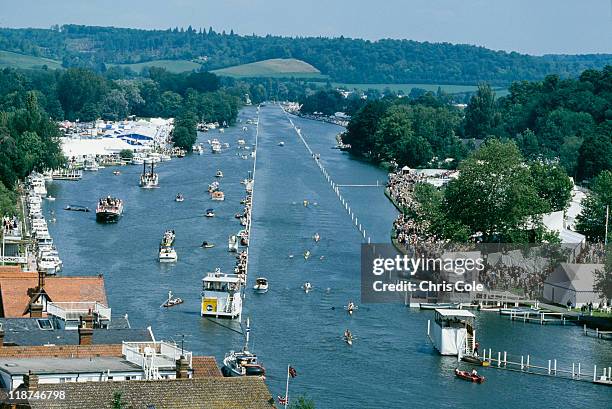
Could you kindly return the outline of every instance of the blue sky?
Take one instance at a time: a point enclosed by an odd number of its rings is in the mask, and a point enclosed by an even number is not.
[[[345,36],[371,39],[396,38],[435,42],[468,43],[495,49],[533,54],[560,53],[612,53],[612,0],[380,0],[374,1],[352,0],[309,0],[305,1],[285,0],[103,0],[0,0],[0,27],[49,27],[54,24],[75,23],[79,24],[144,28],[165,28],[178,26],[213,27],[218,31],[232,29],[241,34],[273,34],[291,36]]]

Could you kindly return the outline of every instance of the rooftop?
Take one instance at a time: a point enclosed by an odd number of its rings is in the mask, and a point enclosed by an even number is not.
[[[475,316],[474,314],[466,310],[450,309],[435,309],[435,311],[439,314],[444,317],[469,317],[474,318]]]
[[[39,375],[44,374],[90,373],[101,373],[109,370],[115,372],[122,372],[141,371],[141,368],[119,357],[72,358],[58,358],[39,357],[35,358],[0,358],[0,371],[12,375],[23,375],[31,372]]]
[[[262,379],[255,377],[208,377],[210,378],[143,381],[67,383],[61,384],[39,384],[39,391],[65,391],[66,398],[62,400],[45,399],[33,400],[29,402],[32,409],[79,409],[85,408],[112,409],[114,393],[120,392],[124,406],[139,409],[151,408],[160,409],[264,409],[275,408],[273,397]]]

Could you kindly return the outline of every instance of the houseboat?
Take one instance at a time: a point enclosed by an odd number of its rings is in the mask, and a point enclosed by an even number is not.
[[[474,354],[474,348],[476,340],[474,322],[475,318],[474,314],[466,310],[452,309],[434,309],[434,321],[428,320],[427,334],[433,345],[441,355],[449,355],[461,357]]]
[[[201,295],[201,315],[210,317],[235,319],[240,317],[242,312],[242,293],[241,295],[242,283],[240,277],[234,274],[228,274],[222,273],[218,267],[214,272],[209,272],[203,279],[203,289]]]

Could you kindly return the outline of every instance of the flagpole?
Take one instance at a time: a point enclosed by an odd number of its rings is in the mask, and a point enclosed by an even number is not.
[[[286,388],[285,399],[285,406],[284,404],[285,409],[287,408],[289,400],[288,398],[288,394],[289,380],[290,375],[289,368],[290,370],[290,365],[288,365],[287,372]]]

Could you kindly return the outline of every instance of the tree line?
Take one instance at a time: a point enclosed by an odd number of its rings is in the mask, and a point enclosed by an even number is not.
[[[47,29],[0,29],[0,49],[61,60],[64,67],[86,67],[101,72],[110,68],[112,64],[137,63],[160,59],[183,59],[196,61],[208,70],[274,58],[296,58],[310,63],[334,81],[352,83],[458,83],[472,84],[482,81],[503,85],[518,80],[538,80],[550,73],[557,73],[562,77],[572,77],[589,68],[600,68],[610,63],[612,56],[604,54],[571,56],[557,55],[536,57],[512,52],[495,51],[476,46],[388,39],[374,41],[347,38],[258,36],[221,32],[216,32],[212,29],[176,28],[165,30],[146,30],[74,25],[65,25]]]

